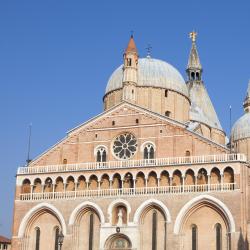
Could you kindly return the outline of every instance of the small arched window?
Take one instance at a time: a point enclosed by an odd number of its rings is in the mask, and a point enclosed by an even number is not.
[[[166,111],[165,114],[165,116],[170,117],[171,113],[170,111]]]
[[[59,229],[57,226],[55,229],[55,250],[59,250],[59,244],[58,240],[59,234]]]
[[[107,160],[107,156],[106,149],[103,147],[99,147],[97,150],[96,157],[96,161],[99,162],[106,162]]]
[[[216,250],[221,250],[222,248],[222,238],[221,240],[222,234],[222,229],[221,224],[217,223],[215,226],[216,236]]]
[[[151,143],[147,143],[149,144],[145,145],[144,150],[144,159],[154,159],[155,157],[155,151],[154,147]]]
[[[130,66],[132,65],[132,60],[133,59],[129,58],[127,60],[127,65]]]
[[[190,151],[187,150],[185,153],[185,156],[189,157],[191,155]]]
[[[153,211],[152,218],[152,250],[156,250],[157,248],[157,232],[158,234],[157,229],[157,212],[155,211]]]
[[[40,228],[36,227],[38,228],[35,228],[35,235],[36,233],[35,240],[35,250],[40,250]]]
[[[67,164],[67,159],[63,159],[63,164]]]
[[[191,227],[192,233],[192,250],[197,250],[198,249],[197,246],[197,237],[198,239],[197,235],[198,233],[197,226],[196,225],[192,225]]]
[[[191,79],[192,81],[195,80],[195,73],[193,72],[191,72]]]
[[[168,90],[165,90],[165,97],[168,97]]]
[[[196,80],[200,80],[200,75],[197,71],[196,74]]]

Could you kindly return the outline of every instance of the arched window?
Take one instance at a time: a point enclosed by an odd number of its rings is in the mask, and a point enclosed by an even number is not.
[[[195,80],[195,73],[193,72],[191,72],[191,79],[192,81]]]
[[[155,157],[155,153],[154,146],[150,143],[148,144],[144,147],[144,159],[154,159]]]
[[[106,149],[103,147],[99,147],[97,150],[96,157],[96,161],[99,162],[105,162],[107,161],[106,157],[107,159]]]
[[[67,159],[63,159],[63,164],[67,164]]]
[[[129,58],[127,60],[127,65],[130,66],[132,65],[132,60],[133,59]]]
[[[152,218],[152,250],[157,250],[157,212],[155,211],[153,211]]]
[[[59,229],[57,226],[55,229],[55,250],[59,250],[58,238],[59,234]]]
[[[196,80],[200,80],[200,75],[197,71],[196,74]]]
[[[168,97],[168,90],[165,90],[165,97]]]
[[[198,232],[197,227],[196,225],[192,225],[191,227],[192,233],[192,250],[197,250],[198,249],[197,246],[197,236]]]
[[[166,111],[165,114],[165,116],[170,117],[171,113],[170,111]]]
[[[36,232],[35,245],[35,250],[39,250],[40,248],[40,228],[36,228],[35,230],[36,230],[35,234]]]
[[[93,239],[94,229],[93,231],[94,227],[94,217],[93,213],[90,214],[89,227],[89,248],[87,249],[92,250],[93,250]]]
[[[222,248],[222,238],[221,240],[222,236],[222,229],[221,224],[217,223],[215,226],[216,236],[216,250],[221,250]]]

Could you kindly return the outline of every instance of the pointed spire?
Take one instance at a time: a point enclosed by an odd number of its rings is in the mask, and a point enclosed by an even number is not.
[[[202,66],[200,62],[200,61],[197,48],[196,45],[197,32],[193,31],[189,34],[189,36],[192,42],[192,46],[190,52],[187,67],[186,73],[187,71],[189,81],[193,81],[197,80],[199,81],[201,80]]]
[[[247,92],[247,94],[243,104],[244,110],[246,113],[250,112],[250,80],[249,80]]]
[[[133,34],[131,34],[129,42],[127,47],[125,51],[125,54],[130,53],[136,53],[137,55],[137,50],[133,36]]]
[[[123,87],[123,100],[125,100],[134,103],[136,100],[136,89],[137,81],[138,59],[138,55],[137,50],[133,36],[133,34],[132,33],[126,50],[123,56],[124,57],[123,74],[123,81],[122,79]]]
[[[190,33],[189,36],[192,41],[192,45],[189,57],[187,68],[190,69],[197,69],[201,70],[202,68],[199,57],[196,45],[196,41],[197,33],[194,31]]]

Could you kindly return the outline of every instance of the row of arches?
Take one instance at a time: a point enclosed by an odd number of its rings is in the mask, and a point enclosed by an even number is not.
[[[211,196],[203,195],[190,201],[178,213],[174,226],[174,234],[181,234],[180,241],[180,245],[182,245],[187,249],[218,249],[226,249],[226,245],[230,244],[228,236],[235,231],[235,225],[231,214],[227,207],[219,200]],[[155,199],[150,199],[143,202],[135,211],[133,221],[138,229],[140,242],[138,242],[142,249],[165,249],[168,239],[169,232],[167,230],[167,224],[171,222],[171,217],[168,209],[162,202]],[[100,227],[105,221],[104,215],[101,209],[97,204],[90,202],[84,202],[76,207],[69,218],[69,225],[74,226],[73,232],[71,245],[77,245],[76,250],[80,246],[84,246],[88,249],[96,250],[103,247],[108,250],[112,250],[115,244],[118,243],[113,240],[122,235],[118,233],[107,238],[106,237],[105,246],[100,246]],[[19,238],[24,238],[29,239],[27,245],[34,246],[34,232],[39,227],[39,242],[44,245],[42,249],[52,249],[45,245],[55,241],[57,233],[53,230],[47,230],[49,228],[53,229],[58,228],[63,231],[64,235],[67,234],[64,220],[56,208],[53,214],[53,206],[48,204],[39,204],[30,211],[24,218],[20,226],[19,233]],[[111,206],[111,211],[116,211],[113,209],[122,205],[130,214],[130,207],[126,201],[119,200]],[[127,239],[127,243],[122,244],[123,247],[117,249],[127,249],[134,247],[129,240],[129,236],[135,232],[125,231],[128,232]],[[47,233],[46,240],[43,239],[45,230]],[[46,228],[40,223],[45,221]],[[34,247],[29,247],[28,249],[37,249]]]
[[[146,175],[144,172],[140,171],[136,173],[128,172],[123,175],[116,173],[111,175],[107,174],[103,174],[99,177],[93,174],[88,177],[88,178],[81,174],[79,177],[68,176],[65,180],[60,176],[53,181],[50,177],[46,178],[44,182],[39,178],[36,178],[31,184],[31,180],[27,178],[22,182],[22,193],[28,193],[32,192],[36,193],[47,192],[59,192],[68,191],[85,190],[108,189],[131,188],[153,187],[170,186],[193,185],[200,185],[228,183],[234,183],[235,180],[233,168],[229,167],[224,168],[222,175],[218,168],[215,167],[211,170],[209,176],[206,169],[202,168],[198,170],[197,174],[191,169],[186,170],[184,177],[180,170],[175,170],[171,177],[168,171],[165,170],[159,173],[152,171]]]

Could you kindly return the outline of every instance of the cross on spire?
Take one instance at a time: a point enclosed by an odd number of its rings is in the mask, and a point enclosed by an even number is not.
[[[197,38],[198,33],[194,31],[193,31],[189,33],[189,36],[193,43],[194,42],[196,41],[196,36]]]

